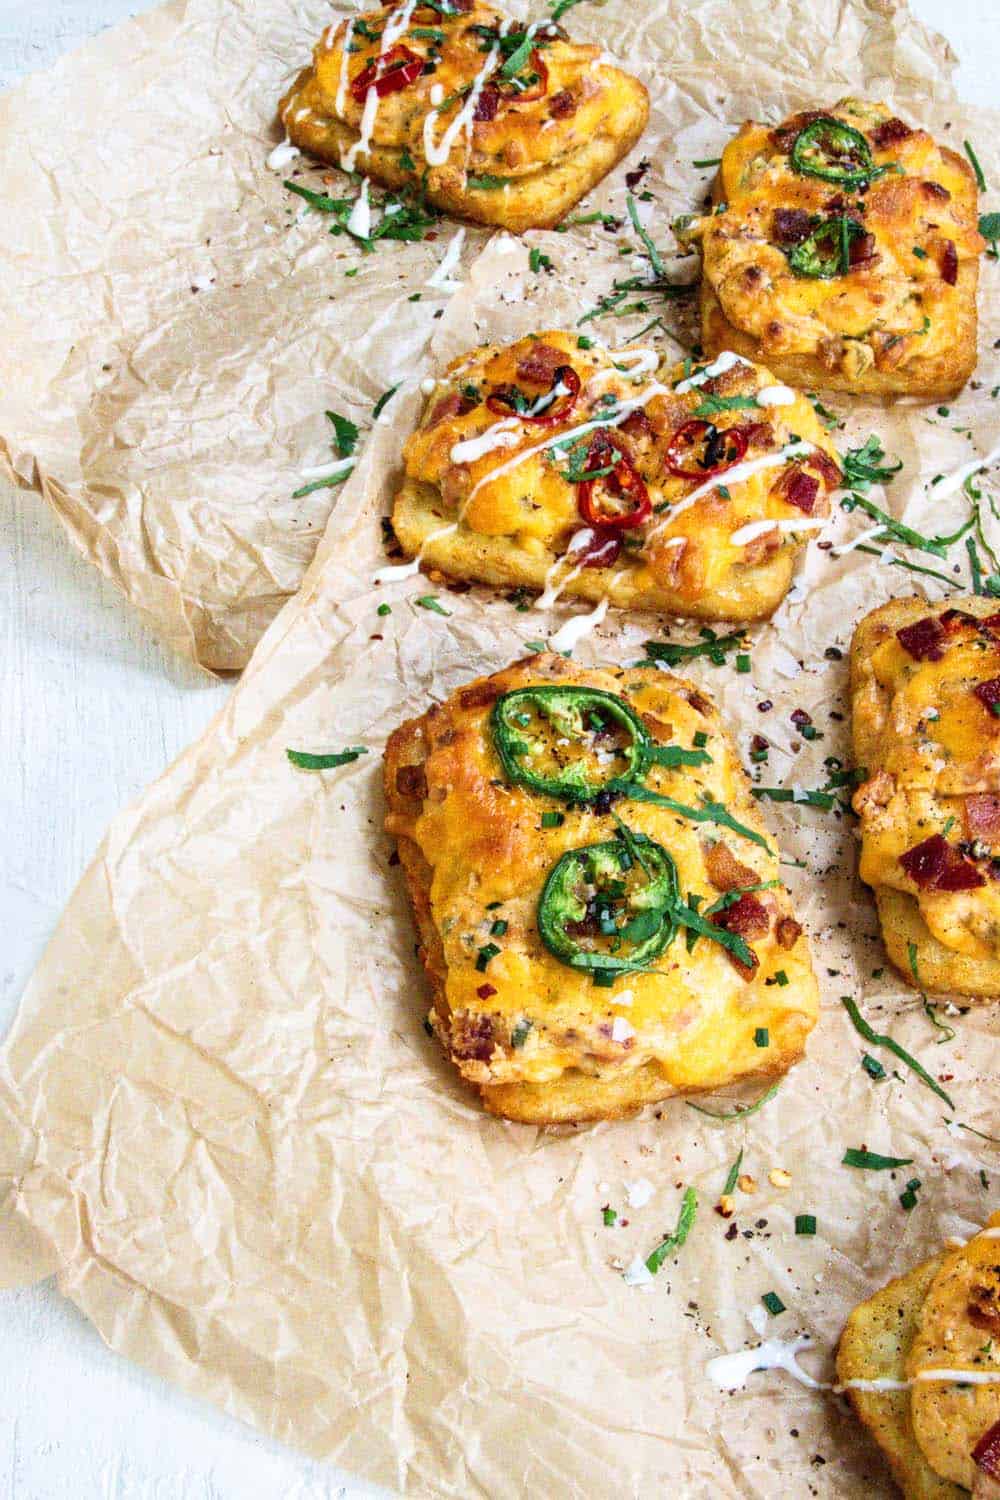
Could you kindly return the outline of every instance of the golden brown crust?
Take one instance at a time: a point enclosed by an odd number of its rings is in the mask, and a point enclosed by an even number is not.
[[[488,110],[477,108],[466,127],[447,135],[471,89],[479,99],[480,69],[489,68],[489,32],[497,30],[504,18],[491,7],[477,3],[467,11],[438,18],[430,29],[417,12],[395,44],[428,59],[426,74],[380,100],[370,135],[362,120],[362,107],[348,86],[380,51],[378,37],[392,11],[372,12],[353,19],[351,52],[345,57],[346,22],[328,29],[316,47],[312,65],[302,71],[281,102],[279,113],[291,140],[313,156],[337,166],[348,164],[392,188],[419,188],[430,204],[456,216],[518,232],[553,226],[632,149],[645,127],[649,108],[647,91],[636,78],[601,60],[598,47],[570,43],[560,29],[542,26],[536,34],[545,80],[544,87],[518,96],[505,83]],[[497,66],[482,92],[499,89],[502,57],[497,50]],[[449,142],[442,161],[433,155],[443,138]],[[428,32],[442,36],[439,44],[428,41]],[[430,145],[423,128],[431,117]],[[438,116],[434,105],[447,96]]]
[[[717,945],[704,939],[691,958],[682,939],[675,939],[653,970],[628,975],[611,989],[598,988],[546,952],[535,929],[535,909],[545,874],[562,851],[614,835],[615,819],[586,805],[565,805],[505,782],[486,722],[499,693],[535,683],[583,684],[627,695],[651,731],[682,739],[681,718],[709,726],[714,786],[729,788],[726,804],[746,827],[761,828],[744,776],[708,702],[687,683],[647,669],[584,672],[561,657],[542,655],[468,685],[443,704],[397,728],[387,743],[384,767],[387,829],[395,835],[420,938],[420,954],[432,992],[431,1023],[458,1070],[477,1088],[485,1108],[508,1119],[541,1124],[616,1117],[678,1092],[693,1093],[781,1075],[797,1060],[816,1017],[817,997],[805,938],[782,890],[766,890],[765,934],[753,940],[761,968],[749,978],[738,973]],[[669,840],[686,892],[707,882],[706,868],[745,867],[705,855],[719,841],[675,817],[626,799],[615,806],[631,826]],[[483,912],[503,917],[502,954],[481,971],[470,962],[491,927]],[[748,842],[750,875],[778,877],[777,857]],[[612,1037],[612,1006],[636,1023],[627,1042]],[[542,831],[541,811],[562,806],[563,828]],[[684,787],[684,774],[674,771],[673,792]],[[765,982],[780,967],[787,983]],[[721,888],[708,882],[706,904]]]
[[[1000,849],[1000,821],[990,832],[990,814],[1000,811],[1000,726],[976,694],[976,688],[1000,675],[1000,640],[994,627],[974,623],[998,617],[995,601],[973,596],[931,604],[920,598],[894,599],[871,613],[856,628],[851,650],[851,686],[855,759],[869,774],[853,799],[861,820],[861,876],[874,890],[887,954],[906,982],[922,990],[986,1000],[1000,996],[1000,901],[996,857]],[[912,874],[903,858],[931,840],[947,844],[947,860],[962,860],[970,883],[963,889]],[[940,631],[942,644],[928,657],[911,655],[897,634],[915,629]]]
[[[902,393],[937,401],[955,396],[975,369],[977,354],[976,294],[983,241],[977,231],[977,185],[968,163],[925,133],[891,118],[887,107],[847,98],[828,110],[807,112],[777,130],[747,122],[726,148],[712,191],[715,212],[695,220],[680,237],[701,247],[703,262],[700,302],[703,348],[711,355],[729,349],[765,362],[778,377],[807,389],[824,388],[888,397]],[[820,114],[837,118],[865,135],[880,171],[863,193],[796,172],[790,165],[790,148],[799,130]],[[796,274],[789,257],[816,226],[836,216],[846,217],[862,237],[848,271],[827,277]]]

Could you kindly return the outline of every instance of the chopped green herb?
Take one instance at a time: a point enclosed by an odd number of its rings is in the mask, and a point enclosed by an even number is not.
[[[704,748],[708,742],[708,734],[704,731],[699,731],[694,732],[693,739],[693,743],[696,748]]]
[[[648,257],[654,273],[660,279],[666,279],[666,271],[659,253],[655,244],[648,232],[642,224],[639,218],[637,204],[631,192],[626,192],[626,199],[627,210],[633,227],[644,245]]]
[[[376,612],[379,617],[386,617],[392,613],[391,606],[387,603],[383,602],[378,607]]]
[[[510,179],[503,177],[489,174],[479,175],[471,175],[467,176],[467,187],[473,190],[490,191],[505,187]]]
[[[773,852],[766,839],[759,833],[736,820],[722,804],[707,799],[700,808],[694,808],[652,791],[640,783],[630,782],[622,785],[623,794],[630,799],[665,807],[694,822],[703,822],[726,827],[768,851]]]
[[[553,266],[551,259],[536,247],[530,249],[529,258],[529,265],[530,269],[533,273],[537,273],[541,270],[551,270]]]
[[[404,149],[399,158],[399,164],[402,170],[407,171],[416,171],[416,165],[408,150]]]
[[[594,341],[589,337],[585,335],[579,335],[577,339],[577,346],[583,350],[587,350],[592,349]]]
[[[692,414],[694,418],[702,418],[733,410],[754,409],[759,408],[759,402],[755,396],[719,396],[707,394],[702,396],[698,406],[694,410]]]
[[[955,1038],[956,1030],[940,1020],[937,1016],[935,1006],[924,997],[923,1006],[925,1013],[935,1029],[943,1034],[935,1039],[937,1045],[949,1042]]]
[[[912,252],[915,257],[921,260],[925,260],[928,258],[927,253],[925,250],[918,246],[912,246]]]
[[[765,799],[777,802],[793,802],[797,805],[806,805],[829,811],[834,806],[836,799],[828,792],[821,790],[795,790],[791,788],[776,788],[755,786],[750,789],[753,796],[759,800]]]
[[[850,996],[841,996],[841,1000],[856,1030],[871,1045],[884,1047],[891,1052],[916,1074],[920,1080],[953,1109],[954,1105],[945,1091],[912,1055],[889,1035],[877,1033],[862,1016],[855,1001]]]
[[[738,674],[748,674],[751,670],[751,664],[750,655],[743,653],[736,655],[736,669]]]
[[[990,213],[980,217],[978,226],[980,234],[989,242],[991,247],[989,253],[993,259],[997,258],[997,242],[1000,238],[1000,213]]]
[[[974,150],[970,142],[966,139],[963,143],[964,149],[972,167],[975,175],[977,186],[980,192],[985,192],[987,189],[987,184],[980,163]]]
[[[657,1274],[667,1258],[682,1247],[688,1236],[695,1219],[697,1210],[697,1197],[693,1187],[688,1187],[685,1191],[676,1227],[673,1232],[665,1237],[646,1259],[645,1264],[651,1274]]]
[[[754,1043],[757,1048],[765,1048],[769,1046],[769,1030],[766,1028],[756,1028],[754,1035]]]
[[[509,923],[504,919],[497,919],[491,924],[490,931],[490,935],[495,937],[498,936],[504,936],[507,932]]]
[[[761,1301],[770,1314],[773,1316],[779,1315],[786,1310],[785,1305],[777,1294],[773,1292],[768,1292],[762,1296]]]
[[[286,749],[287,758],[292,764],[301,769],[312,770],[322,770],[341,766],[353,762],[363,755],[369,753],[366,747],[352,747],[343,751],[326,754],[318,754],[291,749]]]
[[[795,1216],[795,1231],[796,1235],[805,1236],[814,1236],[816,1233],[817,1221],[815,1216],[811,1214],[800,1214]]]
[[[533,1024],[531,1020],[527,1018],[522,1018],[513,1029],[511,1035],[511,1044],[513,1048],[519,1049],[523,1047],[530,1032]]]
[[[719,637],[711,628],[705,627],[702,632],[703,639],[700,643],[691,645],[647,640],[643,646],[649,661],[662,661],[671,666],[702,656],[708,656],[714,665],[723,665],[726,652],[743,646],[746,632],[738,631]]]
[[[855,1168],[869,1170],[892,1170],[912,1163],[913,1158],[896,1158],[869,1151],[867,1148],[848,1148],[842,1159],[842,1164]]]
[[[866,494],[872,483],[888,484],[903,467],[901,459],[888,465],[883,462],[886,455],[878,438],[873,433],[862,446],[851,450],[841,456],[843,475],[848,485]]]
[[[885,1079],[887,1075],[884,1066],[867,1052],[862,1055],[862,1066],[871,1078],[877,1080]]]
[[[502,951],[495,943],[488,943],[478,949],[475,967],[478,972],[485,972],[490,961]]]
[[[542,813],[540,822],[542,828],[555,828],[563,825],[565,821],[565,814],[554,810],[549,810]]]
[[[722,158],[712,158],[708,159],[696,159],[691,164],[697,169],[705,169],[717,166],[721,164]]]
[[[616,1224],[618,1216],[616,1210],[606,1205],[602,1210],[603,1222],[606,1227],[611,1227]]]
[[[789,980],[786,972],[782,969],[777,971],[774,976],[775,981],[779,987],[784,987],[788,985]]]
[[[377,420],[381,413],[399,388],[399,383],[385,391],[378,399],[373,408],[372,413],[373,420]]]
[[[747,1106],[739,1106],[731,1111],[716,1111],[708,1109],[689,1100],[685,1101],[687,1106],[702,1114],[718,1120],[729,1120],[742,1118],[758,1111],[776,1095],[780,1086],[780,1081],[774,1084],[756,1101],[752,1104]]]
[[[743,1148],[741,1148],[735,1160],[732,1164],[727,1175],[723,1190],[723,1196],[731,1195],[737,1184],[744,1153]]]
[[[922,1184],[919,1179],[913,1178],[908,1181],[904,1191],[899,1197],[899,1202],[905,1211],[910,1212],[917,1204],[917,1194]]]
[[[450,617],[451,612],[443,607],[438,600],[436,596],[428,595],[418,597],[415,601],[417,605],[429,611],[445,617]]]
[[[345,458],[353,454],[358,440],[359,430],[356,424],[340,414],[332,411],[326,411],[325,415],[334,427],[336,447],[340,457]]]

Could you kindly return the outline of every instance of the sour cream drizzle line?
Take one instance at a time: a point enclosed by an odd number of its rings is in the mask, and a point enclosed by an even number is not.
[[[650,528],[645,540],[647,545],[667,526],[673,523],[677,517],[700,499],[720,487],[743,482],[759,472],[785,464],[791,458],[805,456],[814,451],[814,445],[803,439],[783,446],[778,452],[764,455],[735,465],[723,471],[682,498],[662,514],[658,524]]]
[[[704,384],[709,380],[727,372],[739,364],[750,365],[750,361],[731,351],[725,350],[715,360],[685,379],[681,380],[674,388],[677,393],[684,393]]]
[[[742,546],[776,528],[779,532],[792,532],[821,529],[827,524],[830,517],[814,518],[801,519],[767,519],[748,523],[730,535],[729,540],[731,545]]]
[[[450,123],[439,141],[434,140],[434,125],[439,113],[438,108],[433,108],[426,114],[423,124],[423,152],[427,164],[432,167],[444,165],[448,160],[451,150],[460,131],[468,130],[471,137],[471,126],[480,95],[500,56],[500,48],[493,46],[490,51],[482,68],[476,75],[469,93],[461,108]]]
[[[968,463],[944,478],[940,483],[925,485],[925,492],[937,498],[941,498],[956,492],[971,477],[1000,459],[1000,445],[996,445],[985,457]]]
[[[368,153],[380,101],[375,81],[367,87],[358,138],[341,158],[341,167],[347,171],[354,171],[357,155],[363,151]],[[390,14],[382,33],[376,67],[381,60],[391,49],[408,28],[417,0],[405,0],[397,14]]]

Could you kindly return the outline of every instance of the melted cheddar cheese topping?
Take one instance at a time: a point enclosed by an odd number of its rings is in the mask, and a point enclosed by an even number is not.
[[[387,829],[417,845],[428,872],[429,919],[442,952],[432,1022],[462,1074],[473,1083],[549,1082],[571,1068],[594,1074],[655,1063],[674,1090],[709,1089],[759,1072],[782,1071],[795,1061],[817,1016],[817,993],[806,940],[781,881],[778,854],[758,817],[743,771],[712,707],[691,684],[653,669],[583,670],[556,656],[544,655],[463,689],[417,724],[423,724],[422,799],[415,815],[390,807]],[[540,937],[538,907],[546,877],[565,852],[615,837],[620,821],[663,846],[675,860],[682,899],[706,911],[733,887],[762,886],[751,944],[757,966],[749,979],[717,942],[701,937],[690,951],[681,929],[647,971],[619,973],[609,989],[553,956]],[[699,810],[707,798],[723,806],[743,825],[744,833],[621,795],[610,804],[566,803],[513,784],[505,777],[491,729],[491,706],[501,693],[552,682],[599,688],[626,701],[655,741],[689,747],[705,738],[706,763],[695,768],[654,765],[644,777],[647,788]]]
[[[508,539],[541,557],[556,556],[549,582],[556,589],[585,567],[629,578],[636,606],[664,585],[692,601],[780,552],[803,546],[829,511],[829,493],[840,479],[836,451],[808,400],[775,382],[766,369],[732,356],[701,365],[669,365],[648,348],[580,348],[578,336],[557,329],[525,338],[509,346],[486,346],[453,362],[430,395],[421,424],[404,447],[407,476],[438,491],[442,525],[457,520],[463,530]],[[648,494],[648,514],[640,523],[617,530],[588,520],[585,477],[609,466],[608,451],[591,445],[603,430],[615,455],[624,456]],[[580,383],[576,399],[558,395],[553,425],[541,426],[502,401],[515,390],[526,408],[561,386]],[[705,446],[689,454],[682,430],[737,460],[714,471]],[[603,501],[625,512],[636,504],[632,492]],[[609,538],[618,540],[610,558],[600,550]],[[684,476],[671,472],[670,461],[679,456]]]
[[[902,891],[913,897],[930,932],[946,949],[980,959],[1000,958],[1000,718],[988,707],[989,684],[1000,679],[1000,615],[990,600],[962,600],[962,607],[914,600],[892,602],[890,623],[879,623],[880,610],[858,628],[864,635],[855,665],[854,717],[857,758],[871,773],[854,797],[862,822],[861,878],[871,885]],[[932,839],[945,840],[949,851],[935,850],[932,865],[908,863],[906,856]],[[963,865],[957,881],[942,872],[945,864],[955,869]]]
[[[910,130],[883,106],[846,98],[824,114],[863,134],[878,174],[867,184],[851,187],[794,170],[790,154],[796,137],[819,113],[805,112],[777,128],[748,122],[725,149],[715,189],[716,211],[678,229],[682,239],[700,242],[704,274],[730,323],[756,339],[763,358],[804,355],[855,380],[869,370],[904,370],[909,363],[945,357],[975,328],[974,282],[971,291],[964,271],[986,247],[978,232],[976,183],[968,162],[921,130]],[[840,274],[825,276],[796,273],[794,252],[826,219],[851,219],[850,266]]]
[[[282,102],[281,115],[286,126],[335,119],[348,127],[368,147],[398,153],[399,165],[416,182],[429,170],[425,186],[431,191],[468,177],[497,190],[565,159],[606,128],[619,109],[632,106],[637,82],[603,59],[600,47],[570,42],[561,26],[542,21],[528,30],[491,7],[477,3],[456,7],[453,13],[407,4],[367,11],[328,28],[315,47],[313,63]],[[423,63],[417,78],[368,102],[368,88],[351,86],[384,54],[388,59],[395,48]]]

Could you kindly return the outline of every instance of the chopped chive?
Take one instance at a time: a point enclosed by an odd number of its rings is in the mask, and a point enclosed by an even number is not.
[[[694,822],[705,822],[727,827],[771,853],[771,847],[763,836],[735,819],[722,804],[709,800],[699,808],[694,808],[654,792],[637,782],[630,782],[621,786],[626,798],[665,807]]]
[[[942,1035],[936,1038],[936,1044],[940,1045],[953,1040],[956,1034],[955,1029],[938,1019],[934,1005],[924,997],[923,1004],[924,1011],[931,1023]]]
[[[980,192],[985,192],[988,188],[982,168],[974,149],[969,141],[965,139],[963,146],[974,172],[977,185]]]
[[[655,1275],[668,1257],[685,1243],[696,1216],[697,1208],[697,1197],[693,1187],[688,1187],[685,1191],[676,1227],[672,1233],[667,1235],[646,1259],[645,1264],[650,1273]]]
[[[417,605],[429,611],[445,617],[450,617],[451,612],[443,607],[438,600],[436,596],[428,595],[418,597],[415,601]]]
[[[533,1024],[530,1019],[524,1018],[517,1023],[511,1034],[511,1043],[512,1047],[519,1049],[523,1047]]]
[[[529,253],[529,267],[532,273],[537,273],[542,270],[551,270],[553,265],[552,260],[535,246]]]
[[[723,1190],[722,1196],[727,1196],[731,1194],[735,1188],[738,1180],[744,1152],[742,1147],[736,1158],[732,1164],[727,1175]]]
[[[914,1072],[922,1082],[954,1110],[954,1105],[947,1093],[931,1076],[915,1058],[889,1035],[877,1033],[862,1016],[854,1000],[848,996],[841,996],[842,1003],[845,1007],[856,1030],[869,1044],[887,1048]]]
[[[769,1029],[761,1027],[755,1030],[754,1037],[754,1043],[757,1048],[765,1048],[769,1046]]]
[[[739,674],[746,674],[750,672],[751,668],[751,664],[750,655],[743,653],[736,655],[736,669]]]
[[[761,1301],[770,1314],[773,1316],[779,1315],[786,1310],[785,1305],[777,1294],[773,1292],[768,1292],[762,1296]]]
[[[558,811],[552,810],[548,810],[542,813],[540,822],[542,828],[553,828],[561,826],[565,821],[565,815]]]
[[[379,617],[386,617],[392,613],[391,606],[387,603],[383,602],[378,607],[376,612]]]
[[[602,1210],[603,1222],[605,1226],[610,1227],[615,1225],[617,1221],[617,1211],[609,1206],[605,1206]]]
[[[814,1236],[816,1233],[817,1221],[815,1216],[811,1214],[800,1214],[795,1216],[795,1231],[796,1235],[805,1236]]]
[[[502,951],[495,943],[489,943],[479,948],[475,965],[477,972],[485,972],[490,961]]]
[[[721,164],[722,158],[712,158],[708,159],[696,159],[691,164],[697,169],[705,169],[716,166]]]
[[[633,227],[641,240],[645,248],[654,273],[660,279],[666,279],[666,272],[662,260],[653,240],[640,221],[635,200],[631,192],[627,192],[626,197],[627,210]]]
[[[869,1151],[867,1148],[849,1148],[845,1151],[841,1164],[855,1168],[870,1170],[892,1170],[912,1163],[913,1158],[896,1158]]]
[[[609,970],[594,970],[591,976],[592,982],[595,987],[604,988],[612,988],[615,982],[616,976],[615,971]]]
[[[383,410],[399,388],[399,384],[391,387],[379,397],[372,410],[372,414],[373,420],[377,420]]]
[[[286,749],[287,758],[292,764],[301,769],[314,770],[321,770],[338,767],[352,762],[368,752],[367,747],[352,747],[340,752],[325,754],[317,754],[291,749]]]
[[[491,924],[490,931],[490,935],[496,937],[506,935],[508,928],[508,922],[504,919],[497,919]]]
[[[789,981],[787,974],[784,970],[777,970],[774,976],[775,981],[779,987],[784,987],[788,985]]]
[[[699,730],[694,733],[693,738],[693,743],[696,748],[704,748],[708,742],[708,734],[704,731]]]
[[[904,1191],[899,1197],[899,1202],[906,1212],[910,1212],[917,1204],[917,1194],[921,1186],[921,1180],[914,1178],[909,1180]]]
[[[861,1060],[862,1066],[869,1076],[876,1080],[883,1080],[887,1075],[884,1066],[876,1059],[868,1053],[864,1053]]]

